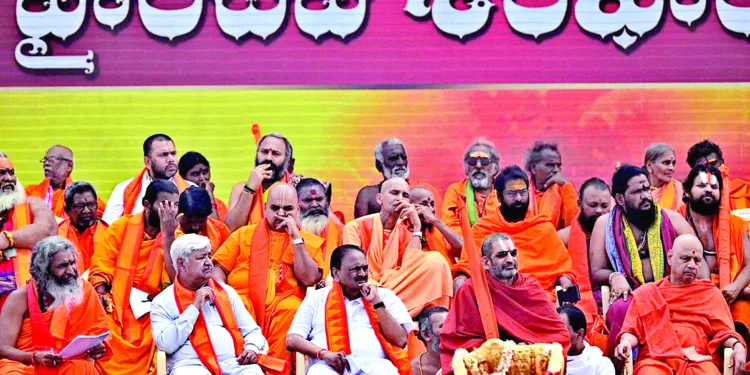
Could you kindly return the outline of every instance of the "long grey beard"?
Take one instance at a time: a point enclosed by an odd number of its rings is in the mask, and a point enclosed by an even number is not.
[[[328,216],[317,214],[319,215],[313,215],[301,218],[300,221],[300,226],[305,230],[316,235],[320,235],[327,227],[328,223]]]
[[[440,340],[439,335],[434,335],[434,338],[431,343],[431,349],[433,352],[440,353]]]
[[[407,167],[404,168],[400,167],[396,167],[398,168],[388,169],[384,169],[384,175],[386,179],[389,179],[395,177],[399,177],[405,179],[409,178],[409,168]]]
[[[63,285],[58,284],[56,281],[52,280],[46,285],[46,292],[54,298],[53,303],[49,306],[48,310],[52,310],[65,305],[69,310],[81,303],[83,299],[83,288],[81,280],[79,279],[74,283]]]
[[[475,177],[473,174],[470,178],[470,182],[473,188],[476,189],[482,190],[486,189],[490,187],[490,180],[488,176],[484,175],[484,177]]]
[[[9,211],[15,207],[19,203],[25,201],[25,193],[22,185],[17,181],[14,191],[6,193],[0,193],[0,212],[4,212]]]

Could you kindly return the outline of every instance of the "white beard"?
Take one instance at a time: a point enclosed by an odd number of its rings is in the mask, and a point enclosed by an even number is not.
[[[476,189],[482,190],[486,189],[490,187],[490,179],[485,174],[485,177],[475,177],[472,175],[469,180],[473,188]]]
[[[395,177],[399,177],[404,179],[408,179],[409,175],[409,170],[408,166],[406,167],[396,167],[392,169],[385,169],[384,172],[385,179],[389,179]]]
[[[300,226],[305,230],[316,235],[320,235],[327,228],[328,222],[328,217],[324,215],[316,215],[312,216],[301,218],[300,222]]]
[[[5,212],[9,211],[15,207],[16,205],[25,201],[25,192],[21,183],[17,180],[14,192],[0,193],[0,212]]]
[[[61,306],[65,306],[70,310],[81,303],[83,299],[83,288],[81,279],[79,279],[71,285],[59,285],[53,279],[46,287],[46,292],[51,295],[54,299],[53,303],[50,305],[48,310],[53,310]]]

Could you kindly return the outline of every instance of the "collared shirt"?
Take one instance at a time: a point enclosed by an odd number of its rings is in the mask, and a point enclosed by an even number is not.
[[[169,373],[174,368],[201,365],[201,361],[192,346],[189,337],[199,316],[199,311],[191,304],[180,314],[176,303],[173,284],[153,299],[151,310],[151,320],[153,337],[157,347],[167,353],[167,365]],[[230,372],[237,365],[232,336],[224,326],[216,307],[211,303],[205,303],[200,310],[205,320],[212,345],[223,372]],[[266,341],[259,327],[248,312],[236,291],[228,285],[220,283],[221,287],[225,290],[229,298],[234,316],[244,340],[244,349],[258,353],[266,345]]]
[[[393,366],[386,356],[371,324],[361,297],[355,300],[344,299],[347,316],[350,344],[352,352],[352,356],[358,367],[366,373],[373,373],[375,368],[379,366]],[[325,331],[325,304],[332,287],[331,286],[315,291],[307,295],[301,304],[294,318],[288,334],[296,334],[308,340],[314,345],[320,348],[327,348],[327,337]],[[387,310],[394,318],[407,332],[416,328],[403,302],[390,290],[383,288],[378,288],[378,292]],[[309,366],[314,366],[319,360],[310,357]]]
[[[101,219],[108,223],[113,223],[118,219],[124,215],[124,193],[127,187],[135,178],[131,178],[116,185],[110,196]],[[141,182],[142,187],[135,203],[132,214],[136,214],[142,212],[143,210],[142,200],[145,194],[146,189],[152,181],[152,179],[148,172],[143,174]],[[189,185],[194,186],[195,184],[186,180]],[[170,181],[174,182],[173,177]]]

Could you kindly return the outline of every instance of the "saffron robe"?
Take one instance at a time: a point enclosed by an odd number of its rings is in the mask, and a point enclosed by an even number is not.
[[[79,233],[75,226],[70,221],[70,219],[66,219],[58,225],[58,235],[67,239],[72,243],[78,251],[78,256],[77,263],[79,275],[80,275],[90,268],[93,255],[97,244],[101,242],[104,236],[105,231],[109,227],[104,221],[97,219],[96,223],[84,231],[84,233]]]
[[[66,219],[68,216],[65,210],[65,206],[64,195],[65,189],[52,190],[50,197],[50,181],[46,178],[38,184],[25,186],[25,192],[27,197],[36,197],[46,203],[53,212],[56,218],[60,220]],[[98,207],[97,210],[97,217],[101,218],[107,203],[97,196]],[[65,182],[65,186],[69,186],[73,183],[72,179],[68,177]]]

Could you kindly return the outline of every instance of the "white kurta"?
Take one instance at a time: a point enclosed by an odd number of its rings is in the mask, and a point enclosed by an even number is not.
[[[124,193],[126,188],[135,178],[131,178],[116,185],[107,202],[102,218],[107,223],[111,224],[124,215]],[[135,205],[131,214],[136,214],[142,212],[143,210],[142,200],[145,194],[146,189],[152,181],[152,179],[148,173],[144,173],[142,179],[142,188],[136,200]],[[189,181],[185,181],[190,185],[196,186],[195,184]],[[169,180],[174,183],[174,179]]]
[[[345,299],[345,306],[347,315],[350,343],[352,354],[350,358],[363,373],[371,375],[382,374],[397,374],[397,369],[387,358],[376,336],[361,298],[354,300]],[[288,334],[296,334],[308,340],[314,345],[321,348],[327,348],[327,337],[325,331],[325,304],[332,287],[327,287],[310,293],[302,302],[294,318]],[[383,288],[378,288],[378,292],[387,310],[394,318],[407,332],[416,329],[406,307],[393,291]],[[323,361],[313,358],[309,358],[308,375],[332,375],[336,372]]]
[[[167,354],[167,364],[168,372],[172,375],[176,375],[184,373],[197,374],[208,373],[203,366],[189,339],[200,312],[191,304],[180,315],[175,298],[173,284],[160,293],[153,301],[151,309],[151,318],[153,337],[158,348]],[[216,307],[211,303],[205,303],[200,310],[206,322],[210,339],[223,373],[227,375],[250,374],[261,375],[262,371],[258,365],[238,366],[236,359],[232,336],[224,326]],[[228,295],[238,327],[244,339],[244,349],[258,353],[265,345],[266,341],[259,327],[248,312],[236,291],[228,285],[220,283]]]
[[[614,366],[609,358],[603,356],[603,352],[597,347],[591,346],[586,342],[584,342],[584,349],[580,355],[576,356],[568,356],[567,361],[567,374],[572,375],[615,375],[615,371]]]

